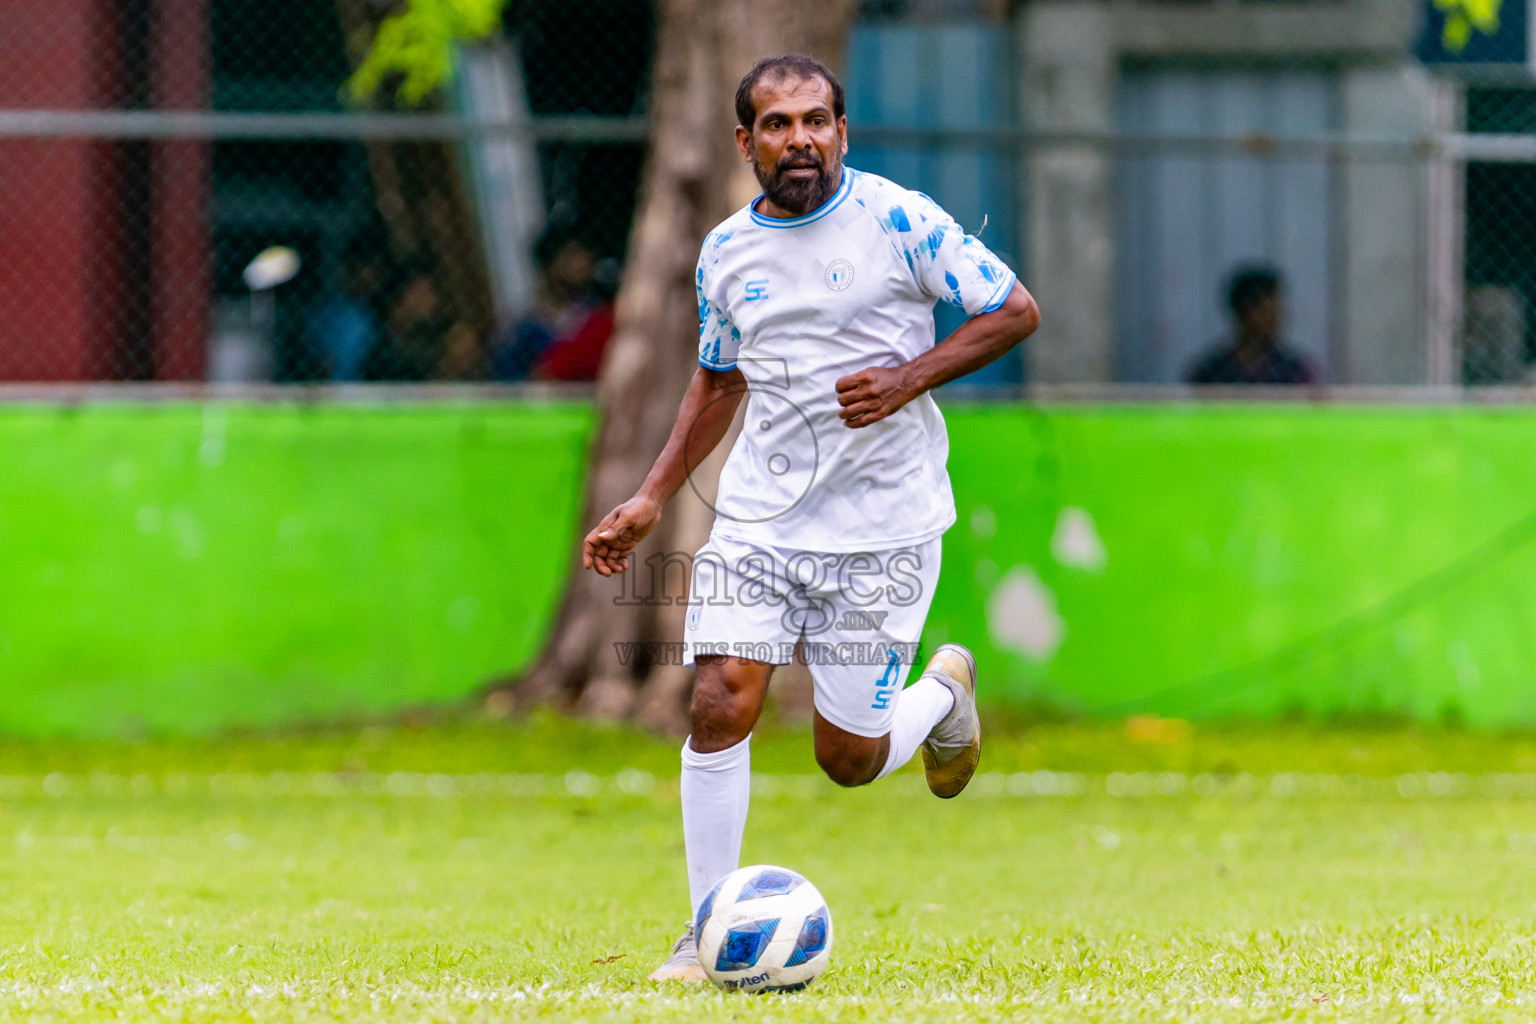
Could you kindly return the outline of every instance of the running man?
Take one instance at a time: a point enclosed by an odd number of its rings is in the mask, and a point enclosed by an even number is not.
[[[697,267],[701,363],[683,398],[671,437],[636,495],[609,513],[583,541],[583,565],[606,576],[627,570],[631,551],[656,526],[664,506],[725,435],[744,395],[748,399],[744,426],[721,473],[713,532],[694,560],[685,657],[696,666],[689,737],[682,750],[681,800],[688,879],[694,913],[715,882],[738,867],[750,791],[749,745],[774,667],[791,661],[797,642],[806,651],[814,683],[814,748],[819,766],[840,786],[863,786],[900,768],[922,747],[929,789],[952,798],[967,785],[981,754],[974,659],[958,643],[939,646],[916,683],[903,689],[939,573],[942,535],[955,520],[945,424],[929,390],[998,359],[1033,332],[1040,321],[1037,306],[1009,268],[927,197],[843,164],[848,147],[843,88],[829,69],[807,56],[789,55],[762,60],[743,77],[736,95],[736,141],[764,193],[707,235]],[[690,923],[653,980],[703,981]],[[937,300],[963,308],[972,318],[937,346],[932,311]]]

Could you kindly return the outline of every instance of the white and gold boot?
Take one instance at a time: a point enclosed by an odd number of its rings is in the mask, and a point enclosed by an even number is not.
[[[958,795],[967,785],[978,766],[981,746],[980,725],[975,699],[977,673],[974,658],[968,650],[959,644],[950,643],[939,646],[921,675],[934,678],[954,694],[954,706],[932,729],[921,747],[929,789],[937,796],[948,799]]]
[[[674,981],[689,984],[705,982],[707,977],[698,955],[694,932],[694,924],[691,920],[687,925],[684,933],[676,942],[671,953],[663,963],[648,976],[650,981]]]

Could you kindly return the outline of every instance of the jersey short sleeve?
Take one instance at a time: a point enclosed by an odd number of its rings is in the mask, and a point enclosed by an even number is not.
[[[696,288],[699,318],[699,362],[701,366],[715,370],[729,370],[736,366],[741,340],[740,331],[732,321],[722,302],[713,295],[713,270],[718,260],[718,249],[731,236],[727,233],[717,230],[707,237],[703,246],[696,271]]]
[[[906,261],[916,283],[925,294],[975,315],[993,311],[1003,304],[1016,282],[1016,275],[976,237],[966,233],[942,207],[922,193],[887,186],[877,194],[873,212]]]

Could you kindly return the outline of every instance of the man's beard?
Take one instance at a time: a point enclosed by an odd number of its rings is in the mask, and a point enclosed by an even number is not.
[[[800,216],[815,210],[831,198],[840,184],[841,156],[834,154],[829,164],[824,164],[820,154],[813,151],[807,154],[785,155],[773,168],[765,168],[759,160],[753,163],[755,173],[765,197],[776,206],[796,216]],[[814,166],[819,173],[813,178],[790,178],[786,172],[792,168]]]

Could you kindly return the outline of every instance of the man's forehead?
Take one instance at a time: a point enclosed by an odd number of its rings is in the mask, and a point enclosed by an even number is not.
[[[803,76],[791,73],[761,78],[753,87],[754,106],[762,115],[771,109],[786,113],[806,111],[820,107],[831,108],[832,100],[831,89],[827,82],[819,76]]]

